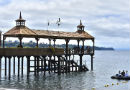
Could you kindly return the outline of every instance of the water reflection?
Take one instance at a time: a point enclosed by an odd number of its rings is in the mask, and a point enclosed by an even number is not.
[[[38,89],[39,90],[39,89],[46,90],[53,90],[51,89],[56,90],[81,90],[92,89],[90,88],[94,87],[95,77],[93,72],[89,71],[89,72],[76,73],[76,72],[65,74],[59,75],[55,74],[49,75],[49,74],[45,76],[43,74],[39,74],[39,76],[30,75],[30,76],[28,79],[26,76],[20,77],[15,76],[9,79],[5,79],[4,77],[4,79],[0,81],[0,87],[7,88],[29,89],[34,90]]]

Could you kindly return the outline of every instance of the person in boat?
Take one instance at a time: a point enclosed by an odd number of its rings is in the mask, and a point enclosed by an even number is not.
[[[125,76],[125,71],[123,70],[124,71],[120,74],[123,76]]]
[[[119,74],[121,74],[120,70],[119,69]]]
[[[125,76],[126,77],[128,77],[128,71],[126,71]]]
[[[119,69],[119,73],[118,76],[121,77],[121,73]]]

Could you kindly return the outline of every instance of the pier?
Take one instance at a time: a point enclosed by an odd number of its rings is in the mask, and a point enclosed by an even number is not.
[[[3,45],[1,45],[1,37],[0,40],[0,76],[1,78],[1,73],[4,72],[4,75],[10,77],[11,77],[11,74],[16,74],[16,72],[18,76],[23,75],[24,69],[24,62],[27,62],[26,71],[28,77],[30,73],[34,73],[34,75],[36,75],[41,72],[45,73],[43,74],[45,75],[48,71],[49,75],[51,73],[57,73],[59,76],[61,73],[80,72],[87,71],[89,70],[88,67],[83,64],[83,56],[85,55],[89,55],[91,59],[91,70],[93,70],[93,65],[94,47],[94,39],[96,39],[85,31],[84,30],[84,26],[80,20],[80,24],[77,27],[77,31],[75,32],[65,32],[61,31],[43,30],[36,30],[30,29],[25,25],[25,21],[27,21],[22,18],[21,12],[20,11],[19,19],[16,20],[16,26],[11,29],[5,33],[3,35]],[[14,48],[9,48],[5,47],[5,39],[9,37],[14,37],[19,39],[19,43],[18,47]],[[22,39],[24,38],[35,38],[36,42],[37,43],[35,48],[24,48],[22,45]],[[41,38],[44,39],[48,39],[49,43],[49,47],[47,48],[39,48],[39,41]],[[66,44],[65,50],[64,48],[57,48],[55,42],[60,39],[63,40],[65,40]],[[77,47],[76,47],[72,49],[69,48],[69,42],[72,40],[76,40],[77,42]],[[85,42],[86,44],[88,39],[92,41],[92,48],[88,47],[86,50],[85,46]],[[74,59],[70,59],[71,56],[75,57],[73,56],[78,55],[79,57],[79,65]],[[81,42],[82,42],[82,46],[81,48],[79,44]],[[54,44],[52,45],[51,43],[53,40]],[[2,63],[2,60],[4,60],[4,63]],[[19,69],[16,71],[16,67]],[[2,36],[0,32],[0,37]],[[17,61],[17,66],[16,63],[16,59]],[[4,68],[1,66],[4,65]],[[32,62],[33,64],[33,65],[31,64]]]

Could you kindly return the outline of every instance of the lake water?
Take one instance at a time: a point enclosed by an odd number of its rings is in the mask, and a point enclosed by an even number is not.
[[[23,77],[12,76],[10,80],[7,79],[3,77],[0,81],[0,90],[3,89],[8,88],[15,89],[19,89],[42,90],[92,90],[92,88],[95,88],[95,90],[130,90],[130,81],[114,80],[110,78],[111,76],[116,74],[120,70],[128,70],[129,76],[130,74],[130,51],[97,51],[95,52],[94,65],[94,71],[82,72],[76,72],[65,74],[58,75],[53,73],[49,75],[48,73],[45,77],[42,73],[38,76],[36,77],[32,73],[28,79],[27,78],[25,74]],[[84,56],[83,59],[83,63],[87,65],[90,70],[90,57],[88,56]],[[110,86],[108,87],[104,87],[107,83]],[[78,58],[76,55],[75,57],[76,61]],[[112,87],[112,83],[114,84]],[[27,70],[23,71],[26,72],[26,71]],[[118,83],[119,85],[116,84]]]

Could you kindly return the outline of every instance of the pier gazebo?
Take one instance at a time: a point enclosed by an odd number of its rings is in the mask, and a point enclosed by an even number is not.
[[[90,55],[91,57],[91,70],[93,70],[93,65],[94,47],[94,37],[86,32],[84,29],[85,26],[82,23],[80,19],[80,23],[77,27],[77,31],[75,32],[65,32],[61,31],[43,30],[36,30],[28,28],[25,24],[26,19],[25,21],[22,17],[21,13],[20,11],[19,19],[16,20],[16,26],[11,29],[5,33],[3,35],[3,48],[0,48],[0,75],[1,73],[1,61],[4,56],[5,58],[5,74],[6,76],[7,64],[7,57],[9,60],[9,73],[8,75],[10,76],[11,69],[10,64],[11,66],[10,62],[12,57],[14,58],[13,65],[14,68],[13,71],[15,75],[15,59],[17,56],[18,60],[18,77],[20,73],[20,58],[21,60],[21,74],[23,74],[23,57],[27,57],[27,75],[29,75],[29,72],[34,72],[36,75],[36,71],[38,74],[40,71],[44,71],[44,74],[47,70],[50,74],[50,72],[56,72],[59,74],[63,72],[63,73],[67,73],[73,71],[85,71],[89,69],[84,65],[82,63],[82,59],[83,55]],[[8,38],[9,37],[14,37],[18,38],[20,42],[18,48],[6,48],[4,43],[6,38]],[[37,42],[36,46],[37,48],[23,48],[22,43],[22,39],[25,38],[35,38],[36,42]],[[53,39],[54,43],[53,47],[55,51],[50,50],[50,48],[38,48],[38,43],[38,42],[40,38],[48,39],[49,41],[50,46]],[[66,46],[65,50],[60,48],[56,48],[55,45],[55,43],[57,39],[61,39],[65,40],[66,44]],[[76,53],[75,50],[70,51],[68,45],[70,40],[76,40],[77,42]],[[89,50],[89,52],[84,48],[84,44],[86,40],[92,40],[93,44],[92,46],[92,50]],[[80,62],[79,66],[74,60],[70,60],[70,56],[73,55],[78,55],[80,56],[79,60]],[[80,50],[79,42],[82,41],[82,47]],[[31,64],[29,63],[32,61],[34,62],[34,66],[29,65]],[[30,59],[31,56],[35,57],[34,58],[34,60],[31,60]],[[30,71],[30,68],[33,67],[34,69],[34,71]],[[49,59],[47,60],[46,58],[48,55]],[[51,58],[54,57],[53,59]],[[57,61],[56,59],[57,56]],[[48,70],[47,68],[48,66]]]

